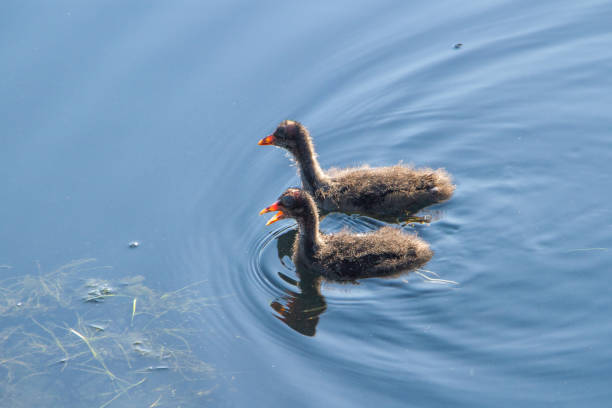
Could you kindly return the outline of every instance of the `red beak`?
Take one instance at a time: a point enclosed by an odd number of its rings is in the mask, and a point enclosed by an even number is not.
[[[258,145],[273,145],[275,141],[275,137],[274,134],[272,134],[262,139],[258,142]]]
[[[270,212],[277,211],[277,215],[276,213],[266,224],[266,226],[271,224],[281,219],[285,218],[285,216],[278,201],[260,211],[260,215]]]

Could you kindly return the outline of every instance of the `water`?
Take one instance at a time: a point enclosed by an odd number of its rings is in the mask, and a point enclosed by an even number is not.
[[[606,1],[568,2],[436,2],[425,5],[400,2],[355,3],[235,2],[33,2],[4,1],[0,7],[1,175],[0,262],[5,278],[48,272],[75,259],[92,258],[113,269],[99,274],[110,280],[138,274],[157,292],[171,292],[191,284],[189,297],[211,300],[196,317],[177,314],[173,321],[195,332],[188,338],[192,357],[214,366],[214,375],[187,381],[173,370],[159,370],[108,406],[151,406],[161,394],[160,406],[227,406],[534,406],[608,406],[612,368],[610,309],[610,211],[612,68],[612,3]],[[358,285],[323,284],[319,291],[296,288],[297,275],[282,250],[294,226],[287,220],[266,228],[258,212],[299,179],[282,151],[256,145],[285,118],[301,120],[313,133],[322,167],[407,163],[448,169],[458,186],[451,201],[424,211],[434,219],[430,225],[404,225],[428,241],[436,254],[426,268],[459,285],[434,285],[413,274],[389,280],[364,280]],[[83,405],[83,395],[64,392],[94,380],[104,394],[86,401],[100,407],[122,389],[106,377],[80,371],[69,361],[65,369],[42,362],[38,380],[9,378],[5,360],[0,371],[7,384],[0,404],[44,405],[31,390],[43,389],[54,398],[54,406]],[[128,327],[132,298],[94,305],[73,301],[70,308],[43,321],[65,342],[80,315],[96,316],[119,304]],[[377,220],[334,214],[323,220],[322,229],[367,231],[382,225]],[[290,306],[313,314],[310,322],[290,325],[279,310]],[[20,323],[45,336],[29,318],[0,319],[0,331]],[[156,387],[175,383],[175,396]],[[127,248],[132,239],[141,242],[137,249]]]

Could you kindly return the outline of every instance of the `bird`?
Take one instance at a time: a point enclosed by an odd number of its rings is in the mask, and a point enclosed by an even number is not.
[[[330,280],[345,282],[374,277],[391,277],[423,265],[431,259],[433,253],[426,242],[414,234],[408,234],[388,225],[370,233],[353,233],[347,230],[331,234],[322,233],[319,229],[319,217],[315,201],[307,191],[296,188],[289,188],[271,205],[260,211],[260,215],[270,212],[277,212],[265,225],[269,225],[281,219],[292,218],[297,221],[298,233],[293,246],[292,260],[298,269],[306,269]]]
[[[297,164],[302,182],[302,188],[312,195],[320,210],[325,213],[337,211],[352,214],[366,215],[384,220],[395,219],[410,215],[427,206],[448,200],[456,189],[449,174],[445,169],[417,168],[400,164],[387,167],[364,167],[341,169],[332,169],[325,172],[320,167],[310,134],[306,127],[297,121],[286,120],[281,122],[273,133],[259,141],[258,145],[271,145],[283,148],[290,152]]]

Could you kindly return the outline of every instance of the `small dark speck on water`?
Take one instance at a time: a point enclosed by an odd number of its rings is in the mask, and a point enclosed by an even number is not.
[[[462,43],[458,43],[454,45],[454,49],[460,49],[463,45]]]
[[[128,243],[129,248],[135,248],[139,247],[140,243],[137,241],[131,241],[130,243],[129,241],[129,245]]]

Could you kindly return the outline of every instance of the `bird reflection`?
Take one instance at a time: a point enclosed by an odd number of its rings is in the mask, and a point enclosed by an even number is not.
[[[393,277],[421,267],[429,261],[433,254],[427,243],[414,234],[406,234],[396,228],[385,225],[367,234],[352,233],[347,230],[336,233],[326,234],[319,231],[320,218],[313,198],[304,190],[289,188],[281,195],[276,202],[262,210],[260,214],[272,212],[277,213],[265,224],[268,225],[284,218],[292,218],[296,220],[299,233],[292,231],[278,236],[277,241],[278,256],[284,265],[286,259],[293,259],[298,278],[297,282],[279,272],[280,277],[299,290],[286,290],[284,295],[272,302],[271,306],[277,313],[276,317],[295,330],[307,336],[314,336],[320,315],[326,310],[326,302],[321,293],[321,279],[346,283],[356,283],[359,279]],[[405,222],[424,222],[416,217]]]
[[[279,271],[279,277],[288,283],[296,287],[299,291],[286,290],[286,294],[271,302],[271,307],[279,314],[274,316],[296,331],[307,336],[314,336],[316,333],[316,327],[319,321],[319,317],[326,309],[326,303],[324,297],[320,294],[321,277],[307,271],[302,270],[298,270],[299,282],[293,279]],[[297,230],[289,230],[277,238],[277,243],[278,257],[285,266],[284,259],[291,258],[293,251],[293,247],[297,234]]]
[[[324,297],[321,293],[321,285],[324,278],[319,274],[313,272],[297,264],[296,271],[299,280],[295,280],[281,272],[278,273],[279,277],[291,285],[296,287],[296,291],[287,289],[285,294],[272,301],[270,306],[277,313],[275,317],[294,330],[306,336],[315,336],[320,317],[328,307]],[[297,234],[297,230],[289,230],[277,238],[277,247],[279,260],[285,265],[285,259],[291,259],[293,252],[293,247]],[[341,283],[359,283],[356,281],[345,281]],[[326,277],[326,281],[333,281]],[[394,274],[389,276],[398,276]]]
[[[299,333],[308,336],[314,336],[316,333],[316,327],[319,321],[319,317],[327,308],[325,300],[320,291],[321,277],[308,272],[301,274],[300,279],[296,284],[301,292],[288,291],[282,296],[271,303],[271,307],[278,313],[277,318]],[[292,279],[281,273],[278,275],[286,281],[291,282]]]

